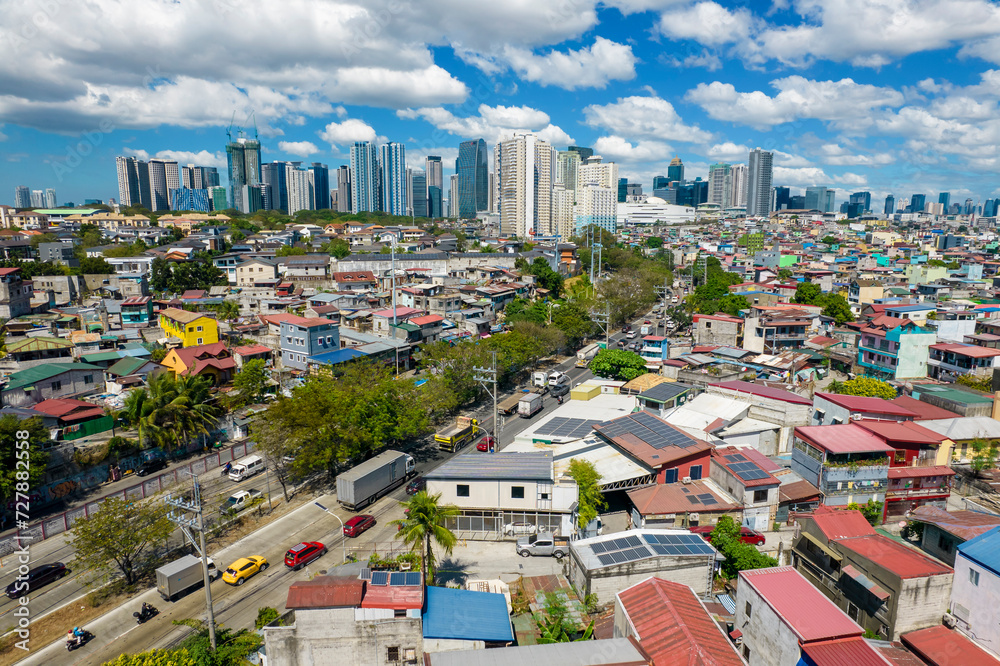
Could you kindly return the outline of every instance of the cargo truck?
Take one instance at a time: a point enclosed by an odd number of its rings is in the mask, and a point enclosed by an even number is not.
[[[578,350],[577,355],[576,367],[581,368],[588,367],[589,364],[600,350],[601,349],[599,345],[595,343]]]
[[[541,395],[536,393],[531,393],[523,396],[518,404],[518,415],[522,418],[531,418],[533,415],[542,410],[543,403],[543,399]]]
[[[338,475],[336,481],[338,502],[350,510],[357,510],[372,503],[385,493],[401,485],[415,474],[415,463],[413,457],[407,454],[392,450],[388,450]]]
[[[518,392],[500,401],[498,405],[498,410],[505,415],[509,415],[516,412],[519,402],[524,395],[524,392]]]
[[[157,589],[161,596],[168,601],[173,601],[183,593],[204,584],[204,576],[201,558],[191,555],[187,555],[155,570]],[[210,557],[208,563],[209,580],[211,581],[218,577],[219,573]]]
[[[644,336],[650,335],[652,331],[653,327],[652,325],[643,325],[640,329],[640,334]]]
[[[438,444],[440,450],[452,452],[456,451],[463,446],[473,440],[479,431],[477,420],[471,417],[459,416],[454,424],[447,427],[435,434],[435,440]]]

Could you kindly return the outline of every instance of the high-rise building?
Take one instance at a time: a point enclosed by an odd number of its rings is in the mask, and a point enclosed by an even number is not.
[[[552,195],[552,229],[562,238],[569,238],[575,231],[574,206],[576,191],[567,189],[562,183],[553,184]]]
[[[261,145],[259,140],[239,136],[234,140],[230,140],[226,146],[230,191],[233,207],[246,214],[261,209],[263,197],[261,183]],[[244,193],[248,193],[251,198],[255,196],[261,200],[245,201],[243,197]],[[257,186],[256,195],[243,186]],[[250,209],[255,205],[259,206],[252,211]]]
[[[444,215],[443,206],[443,194],[444,188],[442,160],[440,156],[436,156],[428,155],[425,159],[425,165],[428,193],[428,216],[432,218],[441,217]]]
[[[500,142],[500,213],[502,234],[528,238],[534,235],[551,233],[552,210],[551,204],[554,151],[549,144],[532,133],[515,132]]]
[[[926,206],[926,196],[923,194],[914,194],[911,196],[910,209],[910,213],[916,213],[923,212]]]
[[[826,207],[827,194],[828,188],[821,186],[815,186],[813,187],[807,187],[805,191],[805,208],[809,210],[815,210],[824,212]]]
[[[747,217],[757,216],[767,217],[770,212],[773,160],[773,153],[756,148],[749,153],[747,196]]]
[[[709,166],[708,193],[708,203],[718,204],[723,210],[731,207],[732,182],[731,179],[731,165],[724,163],[717,163]]]
[[[732,189],[730,197],[732,207],[737,208],[746,208],[747,204],[748,172],[748,168],[746,164],[735,164],[730,166],[730,177],[732,185]]]
[[[210,187],[208,191],[209,195],[211,210],[216,211],[224,210],[228,208],[226,188],[218,185]]]
[[[584,162],[595,154],[592,148],[577,146],[569,146],[566,150],[576,152],[580,157],[580,161]]]
[[[180,173],[177,161],[155,158],[148,161],[151,211],[171,210],[170,190],[180,188]]]
[[[15,189],[15,208],[29,208],[31,203],[30,194],[30,189],[26,186],[17,186]]]
[[[823,212],[828,213],[834,212],[835,208],[835,201],[836,191],[833,189],[827,189],[826,194],[825,200],[825,204],[823,208]]]
[[[971,215],[974,210],[974,206],[972,198],[967,198],[964,205],[963,210],[963,214],[967,215]]]
[[[382,210],[393,215],[408,215],[408,198],[406,190],[406,172],[405,149],[404,144],[391,142],[379,148],[379,165],[380,185]]]
[[[850,195],[848,202],[849,205],[853,204],[860,205],[862,213],[871,211],[871,193],[866,191],[856,192]]]
[[[616,233],[617,217],[617,189],[603,186],[594,182],[581,181],[580,185],[576,194],[576,204],[574,208],[575,228],[578,232],[590,226],[596,226],[612,233]]]
[[[939,195],[938,203],[942,204],[944,210],[946,213],[950,206],[950,192],[940,192]]]
[[[459,185],[458,174],[452,174],[449,178],[448,218],[457,218],[458,216]]]
[[[411,176],[411,206],[413,218],[419,217],[426,218],[428,215],[428,201],[427,194],[426,173],[424,170],[414,169]]]
[[[895,208],[896,202],[895,198],[892,194],[886,195],[884,206],[884,216],[892,216],[895,212]]]
[[[593,184],[599,187],[607,188],[615,191],[617,201],[617,188],[619,180],[618,175],[618,165],[613,162],[603,162],[601,156],[593,156],[578,168],[578,187],[587,184]]]
[[[456,163],[456,171],[459,181],[458,217],[466,219],[474,219],[477,213],[488,209],[488,173],[486,144],[483,139],[461,142]]]
[[[376,208],[376,195],[375,191],[377,182],[378,161],[376,148],[374,144],[366,142],[355,142],[350,151],[351,168],[351,212],[374,212]]]
[[[709,183],[699,177],[692,181],[688,181],[676,186],[676,205],[691,207],[696,207],[700,204],[708,201],[709,191]]]
[[[684,166],[679,156],[675,156],[671,161],[668,167],[667,174],[667,178],[672,182],[682,182],[684,179]]]
[[[804,195],[794,195],[789,198],[789,209],[794,210],[802,210],[806,208]]]
[[[301,210],[312,210],[315,197],[315,191],[314,172],[309,169],[303,169],[300,162],[287,162],[285,169],[285,179],[287,187],[288,210],[287,214],[292,215]]]
[[[191,188],[184,186],[185,187],[175,188],[170,194],[170,198],[173,206],[172,210],[179,211],[188,211],[209,212],[211,208],[208,189],[202,188]]]
[[[626,199],[632,201],[637,201],[643,197],[642,183],[628,183],[626,190]]]
[[[351,171],[350,167],[346,165],[339,166],[336,173],[337,183],[337,212],[351,212],[352,208],[351,187]]]
[[[31,190],[31,208],[45,208],[45,196],[43,190]]]
[[[653,184],[652,188],[655,194],[655,190],[663,189],[669,187],[670,183],[670,179],[666,176],[659,175],[653,177]]]
[[[288,199],[286,173],[287,161],[274,161],[262,166],[262,183],[265,196],[268,200],[268,209],[288,212]]]
[[[315,161],[309,168],[313,175],[314,195],[313,210],[326,210],[331,208],[329,170],[327,165]]]
[[[558,151],[557,158],[555,180],[554,185],[561,185],[567,192],[574,193],[577,189],[579,178],[579,170],[582,163],[580,153],[574,150]]]
[[[45,191],[45,207],[50,209],[57,208],[57,201],[56,192],[54,188],[47,188]]]
[[[618,203],[625,203],[627,199],[628,193],[628,182],[627,178],[620,178],[617,185],[617,199]]]
[[[773,187],[774,195],[774,204],[775,212],[789,208],[790,200],[790,190],[788,187],[780,186]]]
[[[260,184],[254,185],[244,185],[241,187],[240,200],[246,209],[246,213],[252,213],[263,209],[263,192],[264,186]]]

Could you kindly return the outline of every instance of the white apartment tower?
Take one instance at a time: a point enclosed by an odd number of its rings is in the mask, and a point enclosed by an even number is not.
[[[300,210],[309,210],[313,209],[315,183],[313,170],[299,168],[299,162],[285,164],[285,177],[288,201],[288,215],[293,215]]]
[[[504,139],[497,145],[500,155],[499,197],[500,205],[501,233],[527,239],[537,234],[543,235],[552,234],[552,191],[554,151],[549,144],[530,132],[514,132],[512,136]]]
[[[552,187],[552,229],[563,239],[567,239],[575,233],[575,217],[574,206],[576,194],[575,190],[566,189],[562,183],[558,183]]]
[[[731,173],[731,165],[724,163],[718,163],[709,166],[708,187],[708,202],[718,204],[723,210],[731,207],[732,184]]]
[[[730,195],[730,206],[738,208],[746,208],[747,202],[748,169],[746,164],[736,164],[730,166],[730,177],[732,189]]]

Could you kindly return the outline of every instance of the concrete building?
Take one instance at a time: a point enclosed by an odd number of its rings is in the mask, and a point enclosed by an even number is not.
[[[33,295],[33,286],[31,282],[22,280],[20,267],[0,268],[0,317],[5,320],[20,316],[31,312],[31,302]]]
[[[880,398],[845,395],[816,392],[813,397],[813,409],[811,425],[833,425],[868,419],[884,421],[909,421],[922,417],[918,413],[910,409]]]
[[[957,342],[933,344],[929,346],[929,354],[927,362],[929,377],[946,382],[954,382],[960,375],[973,375],[992,378],[996,368],[1000,368],[1000,349],[968,344]]]
[[[70,398],[95,393],[103,389],[103,367],[84,363],[46,363],[15,372],[8,377],[7,383],[0,391],[0,397],[5,407],[26,407],[49,399]]]
[[[200,313],[187,311],[176,308],[168,308],[159,312],[159,325],[166,335],[180,340],[183,347],[206,345],[218,342],[218,323],[216,319]]]
[[[921,327],[914,322],[883,316],[873,320],[861,328],[858,340],[858,354],[857,363],[877,377],[892,380],[915,379],[927,377],[929,348],[936,343],[936,336],[933,331]]]
[[[286,316],[280,324],[280,336],[281,362],[284,367],[297,370],[306,370],[308,358],[326,352],[340,350],[339,326],[333,321],[323,318],[314,319],[295,316]]]
[[[775,425],[780,428],[774,452],[762,450],[765,455],[775,455],[791,452],[794,428],[810,424],[812,410],[812,403],[809,399],[791,392],[743,381],[730,381],[708,385],[706,390],[708,394],[732,398],[750,403],[746,417]]]
[[[278,278],[278,271],[276,261],[260,257],[242,261],[236,264],[233,271],[236,285],[242,287],[252,287],[258,283],[275,280]]]
[[[948,511],[942,508],[931,506],[920,506],[910,513],[910,520],[923,525],[920,547],[927,553],[952,567],[956,566],[958,547],[1000,526],[1000,516],[979,511]]]
[[[993,528],[959,545],[955,557],[955,576],[951,594],[949,609],[957,624],[957,628],[995,656],[1000,655],[1000,527]]]
[[[779,492],[780,480],[765,469],[759,462],[754,449],[744,451],[731,447],[717,447],[712,453],[712,462],[709,477],[742,505],[742,525],[758,531],[769,531],[775,522],[779,500]]]
[[[711,315],[695,314],[693,318],[694,345],[714,345],[741,348],[743,337],[743,319],[722,314]]]
[[[792,470],[819,489],[826,504],[834,506],[845,506],[853,502],[864,504],[870,499],[879,502],[884,501],[888,480],[889,462],[896,450],[871,432],[857,424],[834,425],[797,427],[794,431],[795,436],[792,454]]]
[[[555,151],[548,143],[531,133],[516,132],[496,144],[500,163],[499,180],[499,208],[502,234],[527,239],[536,234],[552,234],[551,219],[552,163]]]

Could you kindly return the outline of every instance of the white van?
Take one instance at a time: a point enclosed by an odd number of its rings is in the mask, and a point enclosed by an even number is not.
[[[264,460],[259,456],[255,455],[251,455],[240,460],[233,464],[229,472],[229,478],[234,481],[240,481],[250,477],[264,470]]]

